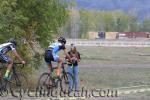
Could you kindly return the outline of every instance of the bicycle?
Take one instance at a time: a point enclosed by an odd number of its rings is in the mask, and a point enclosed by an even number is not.
[[[15,66],[18,65],[22,65],[21,69],[25,66],[21,63],[13,63],[12,70],[9,76],[9,80],[6,80],[1,77],[0,82],[0,95],[3,96],[8,95],[10,89],[11,96],[12,95],[14,97],[21,97],[23,96],[23,92],[24,94],[28,88],[28,81],[26,76],[22,73],[18,73]],[[3,68],[4,70],[4,64],[3,67],[0,68],[0,70],[1,72]],[[19,93],[19,95],[16,95],[16,93]]]
[[[60,85],[60,89],[59,93],[60,91],[63,92],[65,94],[71,92],[72,88],[73,87],[69,87],[69,83],[70,84],[74,84],[74,80],[73,75],[66,71],[64,65],[68,63],[62,63],[61,70],[62,68],[61,76],[59,77],[57,77],[53,75],[54,71],[55,69],[57,69],[52,67],[51,69],[51,73],[46,72],[41,75],[38,81],[37,91],[40,91],[46,89],[48,93],[47,94],[47,95],[52,91],[59,88],[59,84]],[[70,85],[72,86],[74,85]]]

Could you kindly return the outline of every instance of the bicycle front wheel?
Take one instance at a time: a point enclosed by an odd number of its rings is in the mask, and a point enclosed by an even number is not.
[[[17,97],[22,97],[23,96],[26,91],[27,93],[28,86],[28,82],[27,78],[24,74],[20,73],[15,73],[17,74],[12,74],[11,79],[9,81],[10,91],[12,95],[12,96]]]
[[[68,93],[72,91],[74,84],[74,80],[73,75],[68,72],[66,72],[62,75],[61,82],[61,91],[65,92],[63,93]]]

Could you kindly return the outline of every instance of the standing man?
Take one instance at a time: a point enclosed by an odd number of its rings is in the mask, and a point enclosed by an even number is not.
[[[73,88],[75,88],[75,91],[78,91],[78,87],[79,83],[78,74],[79,71],[78,62],[80,62],[81,58],[80,59],[80,54],[77,50],[74,44],[71,44],[71,47],[69,52],[68,53],[70,56],[72,61],[71,61],[66,57],[67,62],[68,60],[68,72],[74,76],[74,82],[74,86],[73,85],[71,82],[69,85],[70,89],[73,90]]]

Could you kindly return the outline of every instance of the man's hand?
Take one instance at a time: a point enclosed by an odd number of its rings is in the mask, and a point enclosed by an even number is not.
[[[21,61],[22,65],[23,64],[27,63],[25,61]]]
[[[71,61],[71,58],[67,51],[67,49],[64,49],[64,52],[66,56],[67,56],[70,61]]]
[[[74,61],[75,60],[76,62],[77,58],[76,57],[72,57],[71,60]]]

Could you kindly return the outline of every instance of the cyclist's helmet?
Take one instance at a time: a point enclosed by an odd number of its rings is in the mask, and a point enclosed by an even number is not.
[[[17,43],[15,39],[13,38],[12,38],[8,41],[11,43],[15,45],[16,47],[17,45]]]
[[[66,39],[63,37],[59,37],[58,40],[58,42],[66,44]]]

